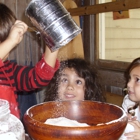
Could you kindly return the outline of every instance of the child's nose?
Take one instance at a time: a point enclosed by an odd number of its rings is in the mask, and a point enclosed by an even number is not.
[[[133,86],[131,79],[127,84],[127,87],[130,88]]]
[[[73,84],[71,83],[69,83],[67,87],[69,91],[70,90],[73,90]]]

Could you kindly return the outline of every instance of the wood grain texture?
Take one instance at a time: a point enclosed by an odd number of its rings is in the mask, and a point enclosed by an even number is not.
[[[123,11],[127,10],[132,9],[140,8],[140,1],[138,0],[119,0],[121,1],[107,2],[109,3],[98,4],[86,6],[81,7],[67,10],[71,13],[71,15],[75,16],[76,15],[88,15],[101,13],[113,11]]]
[[[127,123],[127,116],[123,115],[123,113],[121,109],[113,105],[98,102],[84,101],[65,101],[63,102],[47,102],[33,107],[33,108],[29,109],[27,113],[24,115],[24,119],[25,125],[30,136],[35,140],[88,140],[118,140],[118,139],[122,133]],[[72,120],[75,120],[81,123],[86,123],[90,125],[89,127],[67,127],[55,126],[44,124],[45,121],[50,118],[57,118],[61,116],[62,118],[62,116]],[[103,124],[115,120],[117,120],[113,123],[107,124],[109,125]],[[102,124],[103,125],[96,125],[98,124]]]

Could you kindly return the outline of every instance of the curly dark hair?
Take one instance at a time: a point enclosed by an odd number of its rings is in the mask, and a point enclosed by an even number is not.
[[[16,19],[15,15],[14,14],[7,6],[2,3],[0,3],[0,42],[1,42],[5,41],[9,34],[11,28],[14,23],[15,23]]]
[[[102,88],[99,81],[99,77],[95,66],[90,64],[90,63],[81,58],[72,58],[74,59],[70,59],[62,61],[59,69],[54,75],[54,76],[47,87],[46,86],[45,100],[43,101],[53,101],[57,99],[58,97],[58,87],[59,77],[61,76],[61,72],[66,68],[73,68],[78,75],[80,77],[84,79],[85,81],[85,88],[86,86],[85,95],[85,100],[98,101],[105,101],[105,97],[104,97]]]

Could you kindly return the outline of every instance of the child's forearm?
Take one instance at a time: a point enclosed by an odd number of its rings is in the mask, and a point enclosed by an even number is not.
[[[0,43],[0,59],[2,59],[3,60],[10,52],[14,47],[14,43],[13,45],[12,42],[8,40],[3,41],[5,42]]]
[[[58,50],[57,50],[53,52],[51,52],[49,48],[46,46],[44,57],[45,60],[47,64],[54,68],[55,66],[56,61],[58,53]]]

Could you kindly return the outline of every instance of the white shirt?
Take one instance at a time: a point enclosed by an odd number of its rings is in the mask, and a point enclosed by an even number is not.
[[[128,96],[129,95],[126,95],[123,100],[122,107],[127,114],[128,112],[128,110],[129,108],[134,106],[135,104],[135,102],[131,101]],[[128,123],[123,133],[119,139],[120,140],[127,140],[126,136],[124,136],[124,133],[128,133],[134,131],[134,127],[130,124]],[[138,121],[140,121],[140,114],[139,107],[138,107],[134,110],[135,112],[135,116],[136,116]]]
[[[128,96],[129,95],[126,95],[123,100],[122,107],[125,111],[127,114],[128,112],[128,108],[133,107],[135,104],[135,102],[131,101]],[[138,121],[140,121],[140,113],[139,108],[138,106],[135,110],[135,116],[136,116]]]

